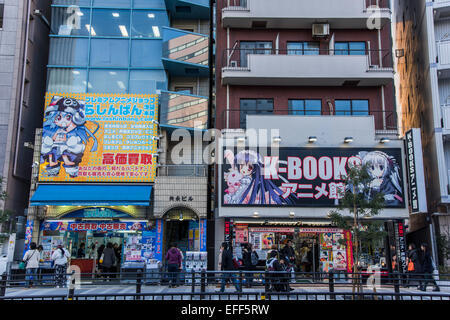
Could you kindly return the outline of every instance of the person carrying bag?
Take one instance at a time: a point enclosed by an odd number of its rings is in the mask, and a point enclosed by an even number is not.
[[[23,260],[19,266],[19,269],[26,269],[26,276],[27,286],[29,289],[33,285],[33,281],[37,276],[37,271],[39,267],[40,256],[36,243],[32,242],[30,245],[30,250],[28,250],[25,254],[23,258]]]

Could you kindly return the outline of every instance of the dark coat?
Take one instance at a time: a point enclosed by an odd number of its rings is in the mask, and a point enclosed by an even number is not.
[[[107,268],[111,268],[114,264],[116,260],[116,257],[113,248],[105,248],[103,252],[104,257],[103,260],[102,266]]]
[[[243,263],[246,269],[250,270],[253,266],[251,262],[251,250],[244,249],[242,255],[243,253]]]
[[[231,250],[224,250],[222,254],[222,270],[225,271],[231,271],[235,270],[235,268],[233,262],[233,258]]]
[[[288,258],[287,262],[290,263],[295,263],[295,250],[287,245],[280,251],[284,259],[286,257]],[[280,258],[281,260],[281,257]]]
[[[426,252],[422,254],[422,272],[432,274],[434,270],[433,265],[431,254],[428,252]]]

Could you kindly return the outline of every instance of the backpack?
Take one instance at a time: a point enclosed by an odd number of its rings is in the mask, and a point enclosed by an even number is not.
[[[256,266],[258,264],[259,258],[256,252],[254,251],[252,251],[251,254],[251,262],[252,266]]]
[[[274,262],[277,260],[274,258],[272,258],[266,263],[267,271],[276,271],[274,266]]]

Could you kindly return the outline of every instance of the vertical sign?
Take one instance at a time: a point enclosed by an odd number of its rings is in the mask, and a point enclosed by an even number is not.
[[[427,212],[427,206],[425,184],[423,162],[423,158],[420,128],[414,128],[406,132],[405,137],[405,145],[407,160],[407,164],[410,201],[411,211],[412,213]]]
[[[16,233],[12,233],[9,238],[7,254],[7,262],[13,262],[14,258],[15,247],[16,243]]]
[[[224,241],[228,243],[231,241],[231,224],[230,219],[225,219],[224,237]]]
[[[26,225],[25,238],[24,245],[25,243],[24,251],[24,255],[26,251],[29,250],[32,237],[33,230],[34,220],[30,219],[28,219]]]
[[[345,233],[345,237],[347,241],[347,272],[351,273],[352,272],[353,264],[353,249],[352,236],[350,231],[346,230]]]
[[[162,254],[163,246],[162,248],[163,236],[163,220],[161,219],[157,219],[156,224],[156,242],[155,259],[156,259],[162,262],[163,260]]]
[[[407,271],[406,260],[406,247],[404,231],[404,226],[402,222],[401,221],[398,221],[394,222],[394,229],[395,235],[396,249],[397,257],[400,269],[400,271],[405,272]]]
[[[206,228],[207,220],[205,219],[200,219],[199,225],[200,235],[200,250],[201,252],[205,252],[206,250]]]

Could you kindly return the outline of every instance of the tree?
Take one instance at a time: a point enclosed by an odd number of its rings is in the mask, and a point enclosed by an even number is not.
[[[9,238],[9,228],[5,227],[9,224],[11,217],[11,212],[7,210],[1,209],[0,210],[0,242],[2,242]],[[3,190],[3,177],[0,177],[0,202],[4,202],[6,200],[7,196],[6,192],[4,191]],[[8,232],[4,232],[5,228]]]
[[[367,169],[367,165],[353,165],[347,172],[347,176],[343,177],[345,188],[340,189],[340,200],[338,208],[330,212],[329,217],[335,226],[352,231],[353,238],[354,258],[353,272],[358,274],[358,267],[360,260],[360,247],[362,243],[367,246],[373,245],[386,235],[382,229],[380,223],[372,222],[368,219],[379,214],[385,203],[385,199],[383,194],[379,192],[374,192],[372,187],[374,179]],[[357,286],[357,293],[361,292],[361,285],[356,286],[358,282],[358,277],[353,277],[353,293]]]

